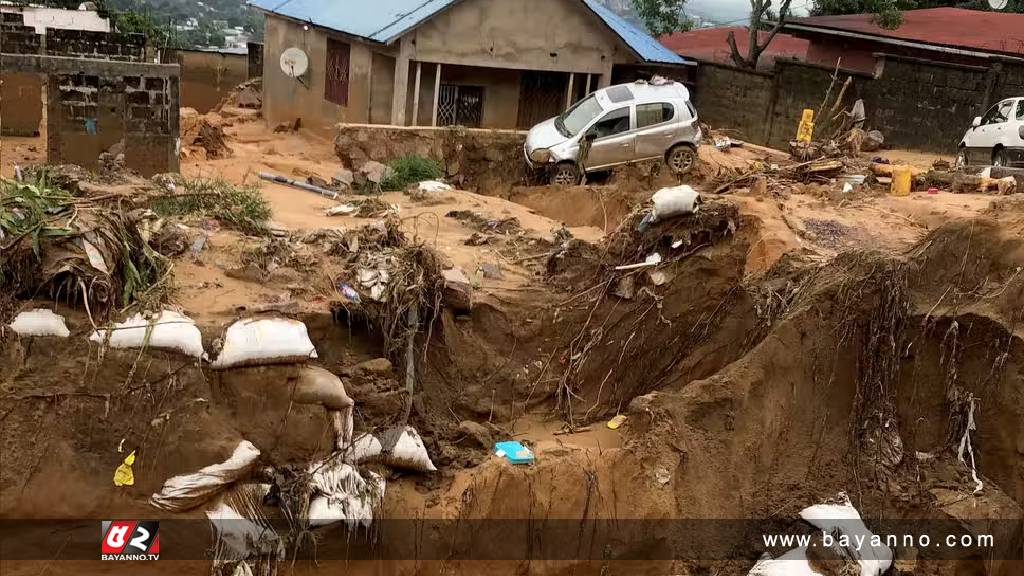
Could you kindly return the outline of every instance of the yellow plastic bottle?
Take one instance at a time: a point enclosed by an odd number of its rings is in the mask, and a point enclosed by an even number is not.
[[[905,165],[893,166],[892,174],[891,193],[895,196],[907,196],[911,193],[912,179],[912,171],[910,167]]]

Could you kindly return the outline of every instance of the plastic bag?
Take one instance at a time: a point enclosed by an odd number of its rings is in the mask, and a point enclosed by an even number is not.
[[[90,341],[102,344],[106,343],[113,348],[141,348],[145,346],[176,351],[191,357],[206,358],[203,348],[201,334],[193,320],[177,312],[164,309],[157,318],[149,319],[137,314],[123,322],[115,325],[111,330],[101,329],[91,334]]]
[[[260,451],[249,441],[243,440],[238,444],[230,458],[222,463],[204,467],[196,473],[176,476],[167,480],[159,493],[154,493],[149,500],[151,504],[166,511],[178,512],[188,510],[204,504],[218,491],[248,474],[260,455]]]
[[[393,467],[422,472],[432,472],[437,470],[430,458],[423,441],[415,429],[408,427],[387,430],[377,435],[364,434],[355,438],[346,455],[348,460],[358,463],[369,462],[379,462]]]
[[[47,336],[66,338],[70,335],[63,316],[59,315],[48,309],[34,309],[19,313],[10,326],[16,333],[22,336],[42,337]]]
[[[309,338],[305,324],[299,321],[288,319],[248,319],[236,322],[227,328],[222,350],[211,366],[216,369],[244,366],[253,366],[284,363],[304,362],[317,356],[315,348]]]
[[[674,187],[662,188],[651,197],[654,203],[653,218],[655,222],[663,219],[686,214],[696,213],[700,198],[699,193],[687,184]]]

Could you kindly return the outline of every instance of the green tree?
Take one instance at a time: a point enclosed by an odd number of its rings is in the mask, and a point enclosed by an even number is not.
[[[679,31],[690,30],[693,26],[693,22],[683,14],[684,0],[632,0],[634,10],[650,34],[657,37]]]

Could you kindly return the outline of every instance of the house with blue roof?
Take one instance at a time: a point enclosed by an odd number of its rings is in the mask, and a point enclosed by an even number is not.
[[[339,122],[424,126],[456,125],[487,128],[525,128],[557,114],[595,89],[658,74],[686,81],[695,65],[662,46],[648,34],[595,0],[249,0],[249,4],[263,12],[266,20],[264,49],[263,114],[271,125],[300,118],[303,126],[327,130]]]

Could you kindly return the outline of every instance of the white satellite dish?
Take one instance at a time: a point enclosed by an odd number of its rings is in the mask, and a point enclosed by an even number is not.
[[[1001,10],[1005,8],[1008,4],[1008,0],[988,0],[990,7],[995,10]]]
[[[295,47],[287,48],[281,55],[280,60],[281,70],[290,77],[295,78],[301,77],[307,72],[309,65],[309,60],[307,54],[300,49]]]

